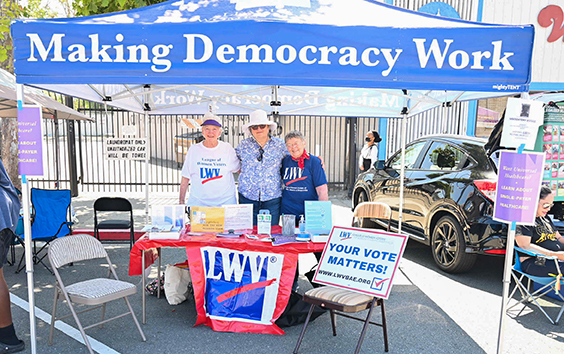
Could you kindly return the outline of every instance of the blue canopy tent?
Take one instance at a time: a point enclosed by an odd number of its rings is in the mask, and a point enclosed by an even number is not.
[[[492,97],[528,91],[533,27],[493,25],[443,18],[401,9],[370,0],[336,1],[299,0],[273,1],[242,0],[201,3],[172,1],[124,12],[79,18],[44,20],[16,20],[12,26],[18,82],[64,93],[71,93],[93,101],[110,102],[114,106],[140,112],[150,109],[149,114],[181,114],[202,113],[201,105],[208,101],[230,106],[224,111],[232,114],[243,113],[270,104],[268,97],[272,86],[299,93],[319,90],[311,87],[326,87],[316,95],[326,97],[336,91],[349,104],[344,111],[332,113],[358,116],[401,117],[405,104],[392,108],[382,105],[382,88],[387,95],[408,100],[407,115],[413,115],[446,102]],[[327,114],[322,101],[302,102],[298,99],[279,108],[280,113],[307,114]],[[252,103],[241,103],[231,97],[239,97]]]
[[[156,5],[117,13],[79,18],[43,20],[17,20],[11,25],[17,82],[116,106],[145,114],[203,114],[202,104],[210,102],[218,106],[217,113],[239,114],[272,105],[279,113],[328,115],[326,101],[343,103],[331,115],[387,117],[399,118],[413,115],[448,102],[488,98],[528,91],[533,40],[533,26],[494,25],[443,18],[401,9],[371,0],[224,0],[201,2],[173,0]],[[401,144],[405,146],[405,118]],[[389,104],[391,98],[399,98],[399,104]],[[292,96],[281,103],[280,96]]]

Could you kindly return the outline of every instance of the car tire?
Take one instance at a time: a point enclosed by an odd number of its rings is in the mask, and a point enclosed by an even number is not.
[[[354,227],[365,228],[372,228],[374,229],[381,228],[379,225],[368,218],[356,218],[355,220]],[[356,200],[355,207],[360,204],[360,203],[369,201],[367,194],[363,191],[362,191],[357,195]]]
[[[433,230],[431,240],[431,245],[433,258],[438,267],[442,270],[449,273],[459,273],[467,271],[472,268],[477,258],[476,254],[470,254],[465,252],[465,242],[461,228],[457,220],[451,216],[444,216],[438,221]]]

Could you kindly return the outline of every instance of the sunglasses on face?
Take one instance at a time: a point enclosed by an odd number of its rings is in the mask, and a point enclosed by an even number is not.
[[[264,151],[262,147],[260,147],[259,150],[259,156],[257,157],[257,161],[261,162],[263,159],[263,157]]]
[[[255,125],[251,126],[251,129],[254,130],[261,129],[265,129],[267,125],[263,124],[261,125]]]
[[[542,207],[546,209],[549,209],[553,207],[554,203],[545,203],[541,205],[543,206]]]

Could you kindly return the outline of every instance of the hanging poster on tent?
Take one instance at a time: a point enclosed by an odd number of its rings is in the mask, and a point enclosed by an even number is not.
[[[407,243],[408,237],[404,235],[380,231],[354,228],[333,227],[315,275],[312,281],[326,285],[334,286],[361,293],[386,299],[388,298],[392,287],[392,282]]]
[[[520,154],[514,151],[503,150],[500,154],[496,198],[494,206],[494,219],[503,222],[515,222],[518,224],[533,225],[534,223],[539,196],[539,192],[543,173],[544,157],[543,153],[535,153],[529,152]]]
[[[147,152],[146,151],[147,144],[146,143],[146,139],[130,138],[107,138],[104,143],[105,151],[105,158],[108,160],[145,160]]]
[[[525,148],[529,150],[533,150],[536,142],[538,126],[542,124],[543,120],[543,103],[539,101],[527,100],[515,98],[509,98],[507,102],[506,111],[503,126],[501,141],[500,145],[509,148],[518,148],[521,144],[525,144]]]
[[[43,153],[42,126],[41,122],[42,112],[42,107],[35,105],[23,105],[22,109],[18,111],[17,115],[18,133],[18,146],[19,168],[19,174],[29,176],[43,176],[44,172],[43,159]]]
[[[543,172],[543,180],[542,184],[548,186],[552,190],[555,195],[555,201],[564,201],[564,103],[557,103],[559,104],[547,105],[544,109],[544,123],[537,133],[537,140],[534,151],[541,152],[545,155],[545,160]]]

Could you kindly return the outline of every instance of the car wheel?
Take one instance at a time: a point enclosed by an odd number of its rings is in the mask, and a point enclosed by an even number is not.
[[[431,240],[432,254],[435,262],[439,268],[448,273],[460,273],[471,269],[475,262],[477,256],[474,254],[465,253],[465,242],[461,228],[458,222],[452,216],[444,216],[437,223],[433,231]]]
[[[354,226],[356,227],[365,228],[380,228],[378,224],[367,218],[356,218]],[[355,206],[359,205],[361,203],[369,201],[368,197],[364,191],[361,191],[358,195],[356,201]]]

